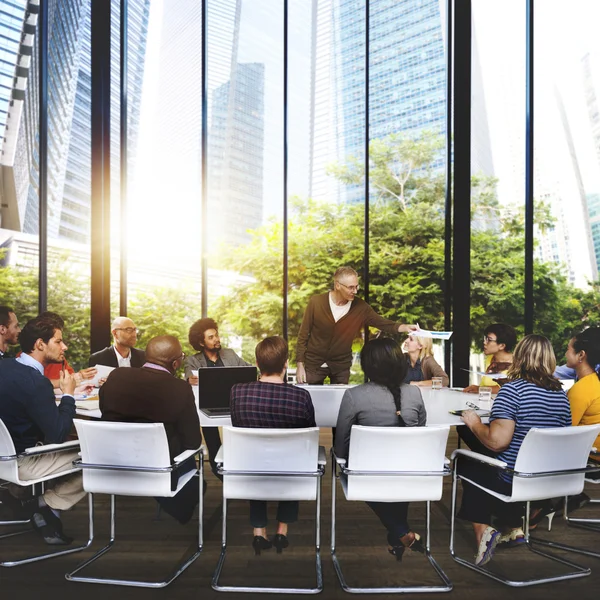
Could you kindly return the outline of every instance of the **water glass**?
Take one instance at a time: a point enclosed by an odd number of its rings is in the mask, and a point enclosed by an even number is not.
[[[492,387],[480,386],[479,389],[479,401],[480,405],[485,402],[491,408],[492,396]]]
[[[443,377],[432,377],[432,390],[438,390],[442,388]]]

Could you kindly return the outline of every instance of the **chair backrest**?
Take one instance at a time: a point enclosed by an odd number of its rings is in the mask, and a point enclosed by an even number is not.
[[[168,467],[171,463],[166,434],[163,423],[128,423],[78,420],[74,421],[80,442],[82,462],[87,464],[161,468]],[[170,472],[160,473],[148,473],[131,471],[83,469],[83,486],[87,492],[138,496],[168,496],[171,492],[171,476]]]
[[[373,427],[354,425],[351,430],[348,466],[352,471],[371,472],[433,472],[439,475],[348,475],[345,489],[348,500],[383,501],[435,501],[441,499],[446,446],[449,433],[449,426],[422,427]]]
[[[12,438],[5,424],[0,419],[0,456],[16,456],[16,451]],[[0,461],[0,479],[16,483],[19,481],[18,476],[18,468],[17,461],[15,458],[14,460]]]
[[[514,471],[525,473],[538,473],[585,468],[591,447],[600,429],[600,425],[589,425],[560,428],[533,428],[527,434],[519,450]],[[531,478],[515,477],[513,481],[512,499],[516,501],[538,500],[579,494],[583,490],[585,473],[578,473],[544,477]]]
[[[317,471],[318,465],[318,448],[319,428],[285,429],[272,429],[223,427],[223,467],[225,471],[278,473],[282,472],[309,473]],[[224,498],[233,499],[264,500],[316,500],[318,480],[312,477],[233,475],[225,474],[223,486]]]

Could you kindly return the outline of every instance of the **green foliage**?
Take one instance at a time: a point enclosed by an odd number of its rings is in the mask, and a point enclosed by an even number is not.
[[[443,146],[442,140],[428,131],[419,137],[402,138],[399,134],[371,142],[370,182],[378,197],[370,209],[370,304],[383,316],[405,323],[419,323],[423,328],[442,329],[444,320],[444,178],[431,172],[430,166]],[[479,175],[472,177],[471,293],[471,342],[477,349],[486,325],[492,322],[508,322],[523,332],[524,294],[524,212],[499,205],[496,179]],[[330,288],[332,274],[339,265],[351,265],[361,274],[364,262],[364,206],[360,204],[335,204],[294,197],[289,201],[288,248],[288,327],[292,364],[299,327],[309,298]],[[253,361],[255,343],[267,335],[282,334],[283,278],[283,222],[272,220],[251,233],[251,241],[245,246],[223,249],[218,267],[247,277],[247,281],[239,283],[227,294],[212,301],[208,313],[219,322],[222,337],[241,336],[245,360]],[[583,291],[572,287],[560,272],[560,267],[535,261],[534,276],[535,330],[551,338],[560,362],[569,338],[584,326],[600,324],[600,282]],[[199,299],[188,281],[177,288],[155,288],[132,295],[128,312],[141,331],[137,345],[143,348],[152,336],[169,333],[182,341],[186,353],[194,352],[187,343],[188,328],[199,315]],[[69,361],[78,369],[86,364],[89,353],[89,278],[74,273],[68,256],[53,256],[49,265],[49,308],[65,316]],[[22,324],[37,313],[37,270],[0,266],[0,303],[13,305]],[[332,165],[329,172],[351,186],[362,182],[364,167],[357,158],[349,158],[346,165]],[[553,226],[549,207],[539,201],[536,205],[536,224],[541,230]],[[358,351],[361,343],[358,339],[352,351]]]

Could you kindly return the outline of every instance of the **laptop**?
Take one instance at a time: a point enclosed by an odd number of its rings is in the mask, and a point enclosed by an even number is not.
[[[230,395],[231,389],[235,384],[257,381],[257,368],[253,366],[239,366],[237,367],[216,367],[202,368],[198,370],[198,408],[206,415],[210,417],[230,416]]]

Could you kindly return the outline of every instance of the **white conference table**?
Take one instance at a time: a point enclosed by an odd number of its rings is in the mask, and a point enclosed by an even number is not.
[[[463,424],[459,416],[449,414],[449,410],[461,410],[467,408],[466,402],[471,402],[486,410],[490,406],[479,401],[476,394],[467,394],[460,391],[447,388],[436,390],[422,386],[421,391],[426,409],[428,426],[441,425],[457,426]],[[315,411],[315,419],[318,427],[335,427],[342,398],[345,391],[352,385],[301,385],[310,393]],[[231,420],[230,416],[210,417],[203,412],[199,411],[200,422],[202,427],[216,427],[231,426]],[[100,410],[88,410],[77,408],[76,411],[78,415],[96,419],[102,418]],[[194,386],[194,394],[197,402],[198,394],[197,386]]]

